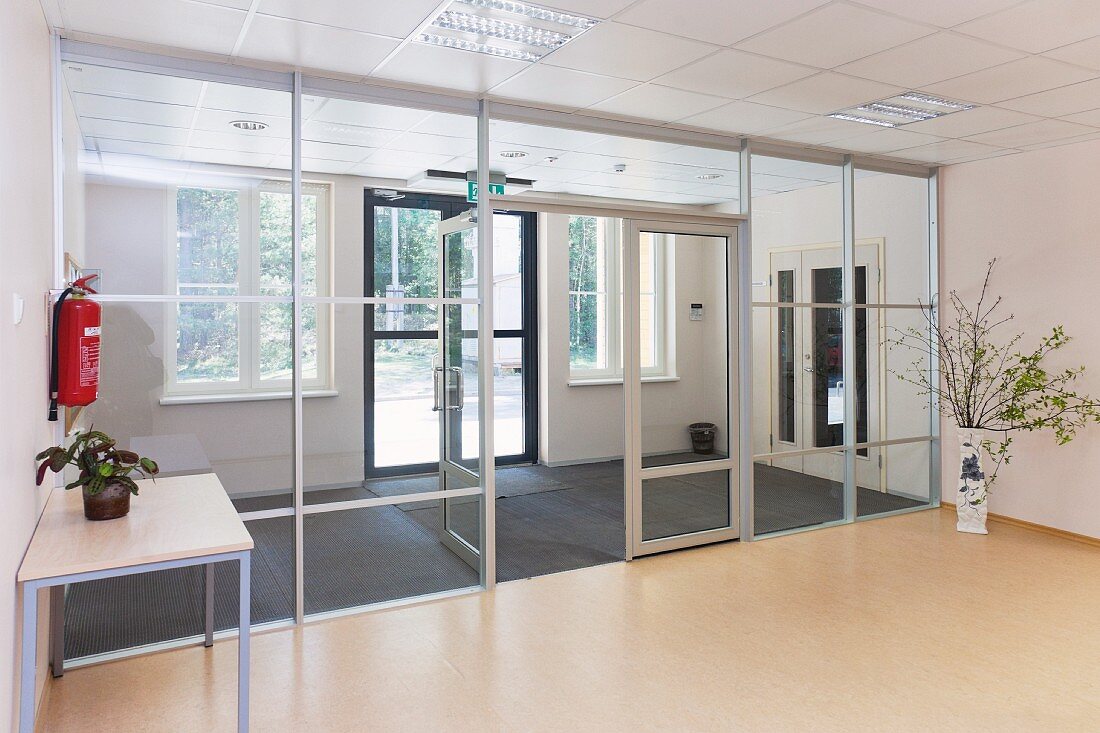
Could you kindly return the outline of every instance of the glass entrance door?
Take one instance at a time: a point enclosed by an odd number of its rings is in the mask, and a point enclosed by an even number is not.
[[[624,382],[626,386],[627,542],[630,557],[735,538],[739,535],[736,262],[737,227],[627,220],[624,226],[625,291],[624,324]]]
[[[434,371],[436,404],[433,408],[439,417],[439,490],[445,494],[440,504],[442,515],[439,525],[441,541],[473,567],[479,567],[479,496],[473,495],[450,498],[446,494],[479,486],[480,428],[478,418],[478,305],[454,300],[476,300],[478,290],[477,267],[477,223],[471,210],[439,224],[440,277],[446,301],[442,308],[439,330],[439,353]]]

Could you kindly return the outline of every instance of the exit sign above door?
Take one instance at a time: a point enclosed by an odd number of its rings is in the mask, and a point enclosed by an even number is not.
[[[476,203],[478,199],[478,185],[477,181],[467,181],[468,190],[467,195],[467,201],[470,203]],[[505,184],[499,183],[489,183],[489,189],[490,195],[505,195]]]

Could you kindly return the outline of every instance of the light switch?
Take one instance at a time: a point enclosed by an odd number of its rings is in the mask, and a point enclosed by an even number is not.
[[[12,298],[13,299],[12,306],[13,307],[12,314],[13,324],[18,325],[22,322],[24,311],[25,302],[23,297],[17,293],[13,293]]]

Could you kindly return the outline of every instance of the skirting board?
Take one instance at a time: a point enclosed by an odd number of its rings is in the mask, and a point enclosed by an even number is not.
[[[1068,540],[1082,543],[1095,547],[1100,547],[1100,538],[1076,533],[1007,516],[993,513],[988,513],[988,520],[1024,528]],[[957,508],[955,503],[944,501],[940,503],[942,509],[955,512]]]

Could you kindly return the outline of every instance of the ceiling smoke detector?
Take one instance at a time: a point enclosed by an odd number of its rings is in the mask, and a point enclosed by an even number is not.
[[[564,45],[599,22],[595,19],[552,10],[509,0],[454,0],[441,10],[428,27],[416,39],[422,43],[524,61],[533,62]]]
[[[233,127],[242,131],[255,132],[261,131],[268,128],[268,124],[255,120],[235,120],[228,123]]]

